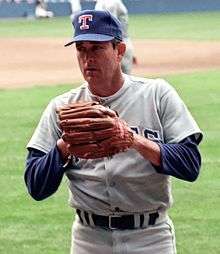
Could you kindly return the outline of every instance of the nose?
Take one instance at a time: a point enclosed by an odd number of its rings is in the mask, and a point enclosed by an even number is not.
[[[94,52],[91,50],[87,50],[85,54],[85,61],[88,62],[93,62],[95,58],[94,57]]]

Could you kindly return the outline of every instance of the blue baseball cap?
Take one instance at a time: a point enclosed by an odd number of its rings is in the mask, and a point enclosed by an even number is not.
[[[75,31],[73,39],[64,46],[69,46],[74,43],[76,42],[83,41],[99,41],[101,42],[110,41],[114,39],[119,40],[117,41],[122,41],[122,30],[120,21],[116,18],[108,11],[85,10],[80,12],[79,12],[75,15],[73,20],[72,23]]]

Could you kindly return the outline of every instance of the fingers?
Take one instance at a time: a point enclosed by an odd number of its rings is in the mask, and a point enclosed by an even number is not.
[[[104,114],[106,116],[107,115],[111,117],[117,117],[117,112],[114,111],[107,107],[105,107],[101,105],[95,105],[94,108],[98,110]]]
[[[72,103],[71,103],[61,107],[57,109],[57,113],[59,113],[61,111],[66,111],[71,109],[75,109],[84,107],[88,107],[88,106],[90,107],[96,105],[100,104],[99,103],[95,101],[80,101]]]
[[[105,107],[106,106],[101,105],[97,102],[78,102],[80,103],[75,103],[69,104],[56,110],[57,113],[61,121],[62,120],[69,119],[82,118],[95,117],[99,117],[103,118],[107,116],[114,117],[118,116],[117,115],[117,113],[109,108]]]
[[[108,128],[110,129],[106,129],[95,131],[86,131],[82,132],[77,131],[65,132],[62,134],[62,139],[66,142],[70,143],[71,144],[80,144],[93,143],[100,142],[104,140],[112,138],[113,137],[111,136],[116,134],[113,128]]]
[[[60,123],[62,129],[66,131],[90,131],[95,130],[106,129],[110,128],[114,126],[114,122],[112,118],[80,118],[78,119],[70,119],[62,120]]]
[[[96,108],[98,107],[88,108],[86,107],[82,109],[71,109],[67,111],[61,111],[59,114],[59,118],[61,121],[67,119],[85,118],[104,118],[108,116],[112,117],[116,117],[116,113],[113,111],[104,107],[102,107]]]

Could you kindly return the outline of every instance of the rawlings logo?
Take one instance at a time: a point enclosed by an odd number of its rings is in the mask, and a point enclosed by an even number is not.
[[[79,16],[79,18],[78,23],[79,23],[81,24],[80,29],[83,30],[88,29],[90,28],[88,23],[86,22],[88,21],[92,21],[93,19],[93,15],[90,15],[86,14],[88,15],[83,15]]]

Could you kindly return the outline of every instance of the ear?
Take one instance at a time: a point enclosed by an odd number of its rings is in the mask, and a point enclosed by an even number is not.
[[[117,46],[118,52],[118,59],[120,63],[125,53],[126,49],[126,44],[124,42],[120,42]]]

